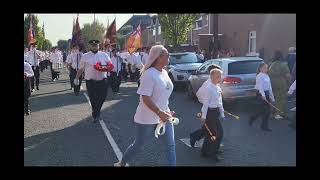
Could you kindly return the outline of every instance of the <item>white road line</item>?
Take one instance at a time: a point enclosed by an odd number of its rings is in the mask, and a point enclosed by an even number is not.
[[[113,150],[116,155],[118,160],[120,161],[121,160],[123,155],[118,146],[114,140],[109,130],[103,120],[101,120],[99,121],[102,128],[109,142],[112,147]],[[91,104],[88,96],[87,93],[84,93],[85,96],[87,100],[91,107]]]

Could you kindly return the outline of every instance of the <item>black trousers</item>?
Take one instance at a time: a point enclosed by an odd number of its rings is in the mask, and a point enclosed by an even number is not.
[[[137,80],[138,86],[139,88],[140,84],[140,69],[136,68],[136,72],[134,73],[135,75],[134,76],[136,82]]]
[[[271,113],[271,109],[270,105],[261,98],[262,95],[258,92],[256,94],[256,98],[260,107],[256,113],[252,116],[251,117],[253,120],[254,122],[257,118],[261,117],[262,119],[261,128],[269,128],[269,120]],[[267,99],[270,103],[269,92],[270,91],[265,91],[266,100]]]
[[[42,71],[43,73],[43,71],[45,68],[45,61],[40,61],[39,64],[41,73]]]
[[[134,81],[135,79],[135,73],[132,72],[132,68],[133,68],[131,64],[128,64],[128,71],[130,78],[131,81]]]
[[[59,77],[59,74],[60,72],[54,70],[53,67],[53,63],[50,62],[50,67],[51,71],[52,79],[53,80]]]
[[[74,93],[76,94],[80,92],[80,88],[82,80],[82,76],[79,77],[79,85],[74,85],[74,80],[76,76],[77,72],[77,70],[73,68],[70,68],[70,75],[69,73],[71,87],[74,88]]]
[[[110,84],[113,92],[119,92],[119,88],[121,83],[121,77],[119,74],[118,76],[116,72],[110,72],[110,77],[109,81],[110,79]]]
[[[220,147],[221,141],[223,137],[223,128],[219,119],[219,117],[220,113],[218,108],[212,109],[208,108],[207,116],[205,122],[213,135],[216,136],[216,140],[214,141],[211,140],[211,137],[208,131],[204,125],[199,129],[191,133],[191,137],[195,139],[195,140],[199,140],[203,138],[204,137],[203,147],[202,145],[201,153],[205,155],[215,156]]]
[[[94,119],[98,117],[100,117],[100,111],[107,94],[107,92],[106,90],[108,85],[106,80],[98,80],[100,81],[92,80],[86,80],[86,86],[92,109],[92,116]]]
[[[120,72],[122,80],[127,81],[128,77],[127,79],[128,73],[126,68],[126,64],[124,63],[122,63],[121,66],[121,72]]]
[[[24,81],[24,106],[25,114],[29,109],[29,98],[31,94],[30,78],[26,78]]]
[[[39,86],[40,71],[38,70],[40,70],[39,66],[32,66],[32,69],[34,73],[34,77],[32,77],[30,78],[31,82],[31,88],[34,89],[34,81],[36,81],[36,86],[39,87]]]

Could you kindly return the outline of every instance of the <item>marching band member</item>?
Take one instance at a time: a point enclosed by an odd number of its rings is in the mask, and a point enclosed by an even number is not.
[[[219,117],[224,118],[224,110],[222,100],[222,91],[219,85],[221,81],[221,76],[223,72],[219,68],[215,68],[210,71],[210,80],[205,83],[201,93],[202,101],[203,105],[201,109],[202,114],[201,119],[205,120],[205,124],[199,129],[190,134],[190,143],[193,148],[196,142],[204,137],[203,145],[201,151],[201,157],[208,157],[212,156],[217,163],[222,159],[217,155],[218,149],[219,151],[221,141],[223,137],[223,129]],[[217,138],[213,141],[211,137],[213,135]]]
[[[119,54],[116,49],[113,49],[111,52],[111,60],[114,67],[110,73],[110,79],[111,83],[110,83],[113,93],[118,93],[119,91],[119,87],[121,83],[121,78],[120,74],[121,68],[122,60],[119,56]]]
[[[74,80],[74,84],[79,86],[79,79],[83,72],[85,72],[85,77],[87,90],[91,105],[92,109],[92,115],[94,123],[101,119],[100,115],[100,111],[104,101],[107,93],[106,89],[108,89],[106,79],[105,72],[110,72],[113,67],[112,63],[109,56],[104,52],[99,51],[99,45],[100,41],[96,40],[89,40],[90,48],[90,52],[84,54],[81,59],[80,63],[80,67]]]
[[[32,91],[32,92],[36,91],[34,89],[34,81],[36,81],[36,89],[39,90],[39,86],[40,70],[39,66],[40,60],[40,50],[39,52],[36,48],[36,44],[34,43],[30,45],[30,49],[28,53],[29,59],[29,63],[31,64],[34,74],[35,75],[30,78]]]
[[[270,79],[267,73],[268,71],[268,65],[265,63],[261,63],[258,67],[257,72],[255,89],[257,90],[257,98],[260,104],[260,108],[258,112],[254,115],[250,117],[249,123],[250,127],[256,119],[261,116],[262,118],[261,129],[265,131],[271,131],[271,129],[269,129],[269,120],[271,112],[271,108],[269,104],[267,103],[271,101],[275,102]]]
[[[79,77],[79,85],[74,85],[74,83],[73,82],[80,67],[80,62],[81,58],[83,55],[79,50],[79,46],[77,45],[73,45],[73,53],[71,53],[68,57],[67,61],[66,61],[68,65],[70,72],[70,76],[71,88],[73,87],[75,96],[76,95],[77,97],[80,91],[80,88],[82,80],[82,76]]]
[[[52,50],[52,52],[49,57],[50,62],[51,66],[51,69],[52,81],[55,81],[59,79],[59,71],[56,71],[57,68],[58,70],[58,65],[60,57],[60,56],[57,50],[57,47],[53,47]]]

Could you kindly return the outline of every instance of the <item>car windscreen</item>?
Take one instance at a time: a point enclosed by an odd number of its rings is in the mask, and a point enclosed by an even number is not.
[[[170,55],[169,57],[170,63],[171,65],[180,64],[193,63],[197,63],[198,61],[198,59],[195,54],[179,54],[177,55]]]
[[[228,64],[228,73],[229,75],[244,74],[251,74],[256,73],[257,69],[259,64],[263,62],[264,61],[259,60],[255,61],[249,60],[251,61],[245,61],[233,62]]]

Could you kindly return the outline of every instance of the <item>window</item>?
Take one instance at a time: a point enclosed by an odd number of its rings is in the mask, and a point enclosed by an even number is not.
[[[169,60],[170,60],[170,64],[172,65],[179,64],[196,63],[198,62],[197,56],[193,53],[190,53],[186,54],[180,54],[170,55]]]
[[[208,65],[212,63],[210,60],[210,62],[208,61],[206,62],[199,67],[199,71],[201,72],[205,71],[208,66]]]
[[[249,41],[248,54],[255,54],[256,52],[256,31],[250,31],[249,34]]]
[[[205,18],[204,28],[206,26],[208,26],[208,16],[210,15],[206,15],[204,16]]]
[[[203,28],[202,27],[202,16],[199,16],[201,17],[197,20],[196,21],[195,26],[195,30]]]
[[[229,75],[244,74],[252,74],[256,73],[258,66],[262,61],[258,60],[259,61],[255,61],[249,60],[251,61],[244,61],[229,63],[228,66],[228,73]]]

